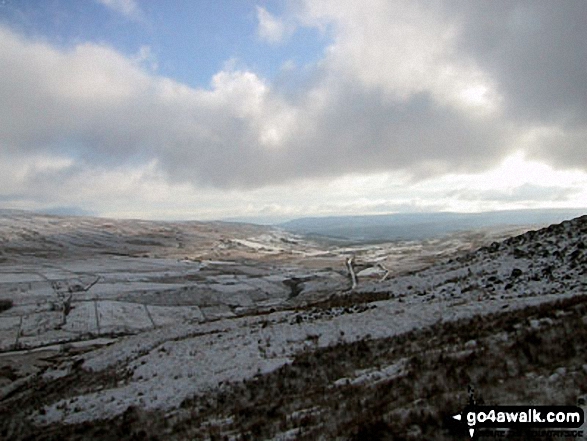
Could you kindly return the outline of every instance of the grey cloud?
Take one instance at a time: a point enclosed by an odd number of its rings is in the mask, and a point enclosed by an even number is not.
[[[499,0],[488,2],[452,2],[451,13],[457,12],[462,29],[459,39],[460,47],[495,78],[499,80],[499,86],[505,93],[511,112],[508,116],[524,115],[533,121],[537,119],[546,122],[564,120],[584,124],[587,118],[586,110],[587,82],[587,47],[584,43],[587,38],[587,3],[581,0],[558,2],[542,0]]]
[[[584,153],[587,124],[587,34],[587,2],[580,0],[557,2],[545,0],[498,0],[489,2],[463,2],[457,1],[443,2],[446,16],[457,22],[460,28],[458,47],[462,55],[470,57],[496,80],[505,100],[506,118],[527,126],[553,126],[561,131],[557,137],[536,141],[536,154],[564,165],[587,166],[587,157]]]
[[[168,172],[182,178],[188,178],[194,174],[194,164],[207,164],[199,171],[212,185],[258,186],[277,181],[319,176],[336,176],[344,173],[382,171],[409,169],[427,176],[431,174],[459,170],[480,170],[496,163],[505,152],[503,146],[507,145],[508,131],[499,126],[497,122],[471,120],[451,109],[440,106],[425,93],[413,96],[408,102],[402,103],[384,101],[378,92],[368,93],[349,84],[330,97],[331,104],[306,126],[298,128],[293,136],[274,149],[255,149],[256,140],[243,121],[234,120],[226,124],[222,140],[214,141],[206,151],[190,150],[189,143],[170,150],[170,154],[162,156],[162,165]]]
[[[426,91],[413,95],[406,102],[396,102],[383,99],[378,91],[367,93],[350,85],[338,98],[335,105],[326,114],[323,121],[325,129],[320,134],[322,144],[332,140],[339,145],[341,155],[337,155],[334,161],[347,162],[365,170],[375,168],[381,170],[412,168],[434,162],[440,167],[440,172],[485,168],[504,153],[501,146],[506,145],[507,130],[499,126],[499,122],[490,120],[476,121],[449,107],[440,105]]]
[[[548,186],[543,186],[528,184],[524,184],[510,190],[495,190],[473,191],[465,189],[461,190],[456,190],[451,193],[451,196],[463,200],[482,200],[494,202],[539,202],[547,200],[561,202],[566,201],[580,191],[576,188],[570,187]]]

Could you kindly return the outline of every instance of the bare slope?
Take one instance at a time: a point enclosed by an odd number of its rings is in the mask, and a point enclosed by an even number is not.
[[[38,214],[24,211],[10,210],[0,210],[0,260],[6,262],[16,261],[21,262],[32,259],[35,263],[44,258],[49,259],[76,258],[99,254],[138,257],[142,256],[173,257],[197,256],[209,258],[222,256],[220,244],[268,232],[268,228],[247,224],[216,222],[164,222],[133,220],[124,220],[89,217],[68,217]]]

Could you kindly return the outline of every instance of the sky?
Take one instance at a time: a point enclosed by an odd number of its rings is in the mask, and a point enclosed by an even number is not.
[[[172,220],[247,219],[270,223],[305,216],[451,211],[464,212],[534,208],[587,208],[587,2],[539,0],[371,0],[365,3],[354,0],[0,0],[0,207],[111,217]]]

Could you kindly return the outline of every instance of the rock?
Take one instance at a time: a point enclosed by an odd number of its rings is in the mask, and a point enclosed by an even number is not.
[[[473,349],[477,347],[477,341],[475,340],[470,340],[466,342],[464,346],[467,349]]]
[[[512,278],[516,278],[522,275],[523,274],[522,270],[518,268],[514,268],[511,273],[510,277]]]
[[[408,437],[408,438],[421,439],[422,431],[422,430],[419,425],[413,424],[415,425],[410,426],[410,427],[407,433]]]

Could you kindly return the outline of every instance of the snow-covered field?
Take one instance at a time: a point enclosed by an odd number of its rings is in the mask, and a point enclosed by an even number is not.
[[[474,317],[518,310],[587,294],[587,218],[496,242],[515,231],[483,231],[468,235],[461,233],[432,241],[321,249],[319,245],[278,230],[244,225],[184,223],[172,224],[43,216],[12,212],[0,214],[0,299],[10,299],[14,305],[0,314],[0,403],[29,402],[13,414],[37,427],[81,423],[119,417],[131,407],[172,414],[188,399],[221,390],[225,386],[269,374],[312,351],[398,336],[408,332]],[[404,376],[406,359],[388,365],[361,369],[335,380],[332,386],[374,384]],[[61,392],[47,394],[35,405],[26,400],[30,385],[46,388],[50,385]],[[354,255],[359,283],[354,290],[344,261]],[[483,243],[484,248],[468,252]]]

